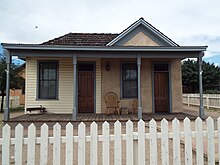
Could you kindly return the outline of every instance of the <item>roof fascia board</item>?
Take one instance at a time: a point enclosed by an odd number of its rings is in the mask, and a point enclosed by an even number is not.
[[[126,35],[135,28],[139,25],[141,24],[141,20],[140,19],[137,21],[127,29],[125,31],[120,34],[115,38],[107,44],[105,45],[108,46],[112,46],[118,41]]]
[[[144,26],[149,28],[149,30],[162,39],[172,46],[178,46],[178,45],[169,39],[164,35],[163,35],[158,31],[151,26],[145,21],[143,21],[143,24]]]
[[[34,45],[16,45],[4,44],[3,47],[4,49],[13,50],[40,50],[42,51],[46,50],[57,51],[111,51],[130,52],[135,52],[135,51],[139,52],[144,51],[144,52],[155,51],[178,51],[176,52],[185,51],[183,52],[192,51],[206,51],[207,47],[208,46],[194,46],[186,47],[188,46],[176,47],[106,47],[108,46],[100,47],[82,47],[64,46],[52,46]]]
[[[76,51],[40,51],[34,50],[36,51],[30,50],[31,51],[19,50],[12,50],[10,53],[11,56],[17,56],[21,58],[26,57],[46,57],[44,58],[53,57],[70,58],[74,56],[72,55],[77,55],[78,57],[87,58],[137,58],[138,55],[142,57],[143,58],[165,58],[163,59],[170,58],[197,58],[200,53],[200,51],[194,52],[193,51],[189,52],[151,52],[153,51],[149,52],[94,52],[86,51],[88,52]]]

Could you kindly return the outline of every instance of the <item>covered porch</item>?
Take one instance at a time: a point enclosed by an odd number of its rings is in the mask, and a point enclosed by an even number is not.
[[[70,47],[61,47],[58,49],[50,46],[34,45],[36,46],[28,45],[22,46],[8,45],[4,45],[5,50],[5,54],[7,58],[7,74],[6,107],[4,119],[5,121],[9,121],[9,85],[10,79],[9,79],[11,59],[12,55],[22,58],[27,58],[31,65],[30,65],[34,72],[36,74],[39,63],[42,59],[47,60],[56,60],[60,68],[61,69],[61,64],[65,66],[64,62],[72,64],[71,68],[65,68],[72,73],[69,81],[72,85],[72,89],[63,89],[61,79],[61,77],[57,78],[60,82],[58,88],[60,94],[68,91],[72,93],[68,98],[69,102],[65,102],[66,98],[62,100],[59,96],[54,100],[46,100],[55,106],[67,104],[72,108],[71,120],[79,121],[84,116],[86,120],[85,114],[78,113],[79,90],[78,73],[78,66],[82,59],[84,62],[90,59],[89,61],[97,59],[100,61],[100,70],[101,74],[99,75],[96,69],[95,71],[95,76],[99,76],[100,80],[104,78],[102,74],[106,68],[105,64],[103,70],[103,61],[109,61],[107,59],[117,59],[120,67],[120,58],[128,61],[132,60],[137,67],[137,85],[138,113],[131,116],[125,116],[125,118],[144,119],[143,115],[147,112],[143,112],[143,103],[151,107],[149,111],[155,113],[155,104],[154,100],[155,98],[152,91],[154,85],[152,81],[153,73],[148,80],[152,86],[149,90],[149,83],[147,82],[143,85],[143,74],[147,75],[148,73],[144,72],[143,67],[145,64],[151,71],[153,62],[149,63],[148,60],[152,60],[160,63],[162,61],[168,62],[173,59],[177,59],[179,60],[186,58],[198,58],[199,62],[200,82],[200,94],[202,97],[202,60],[204,47],[196,47],[192,49],[191,47],[125,47],[127,48],[119,47],[92,47],[88,48]],[[94,95],[94,113],[90,114],[89,118],[94,115],[102,118],[103,115],[96,112],[98,105],[103,111],[103,92],[106,88],[102,88],[104,82],[100,81],[100,86],[97,85],[97,78],[94,86],[96,91],[99,91],[99,95]],[[37,80],[33,84],[34,90],[31,102],[32,102],[36,105],[41,105],[41,102],[46,102],[44,100],[38,99]],[[173,105],[172,103],[175,103],[176,96],[171,93],[175,90],[175,86],[169,87],[169,112],[173,113],[176,111],[172,111]],[[200,117],[204,117],[203,104],[201,99],[200,108]],[[152,101],[150,106],[143,100],[147,98]],[[170,79],[168,85],[175,84],[175,79],[174,81]],[[144,92],[141,87],[145,88],[147,92]],[[148,93],[151,98],[144,94]],[[120,74],[120,69],[116,71]],[[57,69],[60,74],[62,71]],[[178,76],[182,75],[178,72]],[[152,115],[146,115],[146,117],[151,116]],[[105,117],[106,121],[109,117]],[[43,49],[45,51],[39,51]],[[59,74],[59,76],[65,76]],[[120,79],[118,83],[120,84]],[[121,100],[120,93],[119,96]],[[109,119],[111,119],[110,115]]]

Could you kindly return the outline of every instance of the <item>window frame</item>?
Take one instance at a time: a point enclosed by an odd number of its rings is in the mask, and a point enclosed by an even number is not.
[[[124,99],[128,99],[137,98],[138,96],[138,70],[137,66],[136,62],[122,62],[121,65],[121,81],[120,85],[121,91],[120,89],[121,93],[121,98]],[[123,65],[129,65],[130,64],[135,65],[136,67],[136,97],[128,96],[129,97],[124,96],[124,87],[123,72],[124,74],[123,69]]]
[[[38,60],[37,63],[37,95],[36,100],[59,100],[58,96],[59,92],[59,61],[57,60]],[[53,98],[40,98],[40,64],[43,63],[56,63],[56,81],[55,81],[56,83],[55,88],[56,86],[55,97]]]

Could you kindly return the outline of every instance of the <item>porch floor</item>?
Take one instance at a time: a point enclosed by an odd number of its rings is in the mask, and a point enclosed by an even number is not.
[[[110,115],[108,116],[104,114],[78,114],[77,116],[77,120],[73,120],[71,119],[72,115],[70,114],[26,114],[24,115],[18,116],[10,119],[8,122],[83,122],[93,122],[91,121],[102,122],[106,121],[110,122],[114,122],[118,120],[121,121],[128,121],[129,119],[133,121],[138,121],[138,119],[137,114],[132,114],[114,115]],[[189,115],[191,114],[181,113],[156,113],[158,114],[152,113],[143,113],[143,117],[142,115],[144,121],[149,121],[153,118],[157,121],[159,121],[165,118],[169,121],[174,120],[172,119],[176,118],[180,120],[184,120],[187,116],[190,120],[195,120],[197,116]]]

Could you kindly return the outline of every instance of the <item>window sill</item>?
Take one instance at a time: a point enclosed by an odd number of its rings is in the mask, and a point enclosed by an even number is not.
[[[60,99],[56,98],[58,99],[34,99],[37,101],[58,101]]]
[[[137,99],[136,97],[125,98],[121,97],[120,99],[122,100],[126,100]]]

